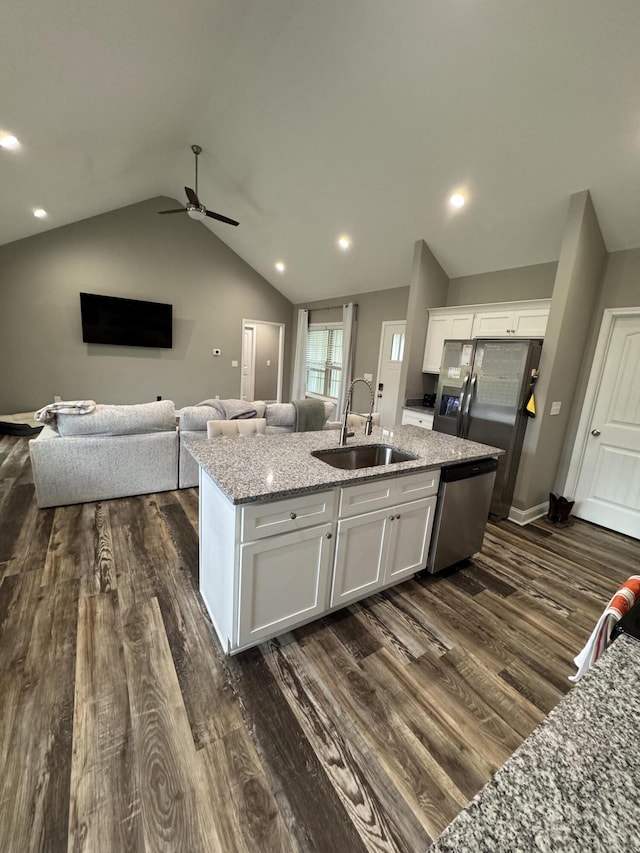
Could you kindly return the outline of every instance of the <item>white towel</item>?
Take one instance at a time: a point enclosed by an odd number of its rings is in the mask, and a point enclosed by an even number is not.
[[[574,676],[569,676],[569,680],[577,682],[599,658],[610,643],[612,631],[616,624],[640,598],[640,575],[634,575],[629,578],[613,596],[597,622],[587,642],[581,652],[573,659],[578,671]]]
[[[86,414],[95,410],[97,404],[92,400],[84,400],[80,401],[62,401],[49,404],[36,411],[34,415],[35,420],[45,422],[51,420],[57,413],[68,414]]]

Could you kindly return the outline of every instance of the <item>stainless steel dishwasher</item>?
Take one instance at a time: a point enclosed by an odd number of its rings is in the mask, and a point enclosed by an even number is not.
[[[471,556],[481,550],[485,529],[487,523],[498,463],[496,459],[486,459],[442,468],[437,508],[427,566],[427,572],[435,573]]]

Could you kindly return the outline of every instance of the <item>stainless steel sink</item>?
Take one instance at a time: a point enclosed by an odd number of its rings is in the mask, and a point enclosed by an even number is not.
[[[418,459],[418,455],[397,449],[391,446],[383,444],[371,444],[362,446],[342,447],[324,450],[312,451],[311,455],[336,468],[351,470],[385,465]]]

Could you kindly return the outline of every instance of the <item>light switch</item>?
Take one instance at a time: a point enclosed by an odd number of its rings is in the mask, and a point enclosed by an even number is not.
[[[238,367],[239,363],[238,360],[232,360],[231,365],[233,367]]]
[[[561,407],[561,402],[559,401],[555,401],[557,402],[552,402],[550,410],[550,415],[557,415],[560,413]]]
[[[271,361],[269,358],[266,362],[266,366],[271,366]]]
[[[363,373],[363,377],[366,381],[371,382],[373,381],[373,375],[370,373]]]

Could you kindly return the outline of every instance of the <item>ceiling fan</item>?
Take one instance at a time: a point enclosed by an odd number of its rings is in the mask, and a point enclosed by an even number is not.
[[[239,222],[223,215],[209,210],[201,203],[198,197],[198,157],[202,150],[201,146],[195,144],[190,147],[195,156],[195,190],[188,187],[184,187],[188,201],[185,207],[169,210],[159,211],[160,214],[187,213],[194,218],[206,216],[234,226],[238,226]]]

